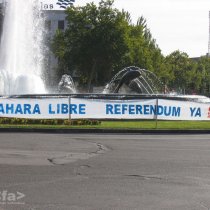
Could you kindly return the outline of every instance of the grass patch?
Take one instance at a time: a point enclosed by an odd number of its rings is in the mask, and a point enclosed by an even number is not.
[[[117,128],[140,129],[183,129],[210,129],[210,122],[206,121],[158,121],[156,126],[156,122],[154,121],[121,121],[117,122],[115,121],[109,122],[105,121],[101,123],[101,126],[105,128]]]

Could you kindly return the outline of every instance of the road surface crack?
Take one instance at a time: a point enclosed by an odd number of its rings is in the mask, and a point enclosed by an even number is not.
[[[97,155],[104,154],[108,149],[103,145],[99,143],[95,143],[95,142],[92,144],[96,145],[96,151],[87,153],[69,153],[64,156],[60,156],[48,158],[47,159],[51,164],[56,165],[63,165],[80,160],[88,159]]]
[[[143,175],[133,174],[129,174],[131,175],[125,175],[123,176],[129,177],[138,178],[146,180],[154,179],[158,180],[162,180],[162,178],[157,176]]]

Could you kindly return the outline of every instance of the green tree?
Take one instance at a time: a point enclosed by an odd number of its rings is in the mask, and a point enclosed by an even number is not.
[[[199,93],[205,95],[209,95],[210,93],[210,58],[206,56],[204,56],[199,59],[199,60],[196,61],[196,68],[195,81],[197,81],[197,89]],[[198,83],[199,81],[199,85]]]
[[[127,55],[127,59],[125,59],[125,66],[128,65],[135,65],[141,68],[150,70],[159,75],[161,74],[161,69],[164,61],[164,57],[161,53],[161,51],[156,43],[155,38],[154,40],[150,31],[147,27],[146,19],[142,16],[138,19],[136,24],[130,24],[129,27],[129,31],[128,42],[129,51]]]
[[[189,93],[192,91],[193,81],[193,76],[195,73],[195,71],[196,69],[194,64],[187,54],[183,52],[181,52],[177,50],[173,52],[165,58],[167,64],[169,68],[169,70],[173,76],[170,78],[169,87],[176,90],[177,92],[185,94],[185,93]]]
[[[140,67],[140,68],[149,70],[156,74],[160,81],[162,81],[162,84],[166,84],[167,79],[169,75],[167,71],[166,66],[164,63],[164,57],[161,52],[161,51],[156,43],[156,42],[147,26],[147,24],[146,19],[142,16],[138,19],[136,24],[129,24],[129,33],[127,41],[129,50],[124,59],[123,58],[124,64],[123,62],[122,67],[128,66],[132,65]],[[164,91],[163,87],[165,86],[161,85],[159,87],[159,91],[163,92]],[[158,80],[156,84],[160,84]]]
[[[59,61],[59,65],[63,70],[68,72],[74,69],[82,73],[82,77],[86,83],[90,92],[91,82],[99,82],[101,83],[107,80],[110,76],[113,67],[121,60],[123,56],[128,50],[126,42],[127,31],[128,23],[124,14],[118,10],[113,8],[113,0],[102,0],[97,7],[93,2],[83,7],[70,7],[67,12],[68,29],[64,32],[58,31],[54,39],[52,46],[54,52]]]
[[[53,41],[52,46],[53,51],[59,62],[59,74],[70,73],[75,69],[81,73],[81,79],[82,83],[87,85],[89,92],[92,83],[103,85],[116,73],[125,67],[133,65],[152,71],[165,80],[171,75],[167,73],[164,57],[156,43],[156,42],[147,26],[146,20],[143,16],[138,19],[136,24],[132,23],[131,15],[126,11],[113,8],[113,0],[102,0],[97,7],[93,2],[82,7],[72,7],[67,10],[67,14],[68,28],[63,32],[58,30]]]

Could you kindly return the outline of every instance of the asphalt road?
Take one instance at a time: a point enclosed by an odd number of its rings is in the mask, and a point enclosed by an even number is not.
[[[5,133],[0,133],[0,210],[23,210],[27,209],[34,210],[135,210],[205,210],[210,209],[210,135],[98,135],[59,134]]]

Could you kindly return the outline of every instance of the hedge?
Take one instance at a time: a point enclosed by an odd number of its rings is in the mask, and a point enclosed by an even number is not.
[[[36,124],[49,125],[79,125],[77,126],[84,125],[100,125],[101,123],[100,121],[96,120],[88,120],[84,119],[78,120],[74,120],[68,121],[70,120],[56,119],[29,119],[11,118],[0,118],[0,124],[5,124],[22,125]]]

